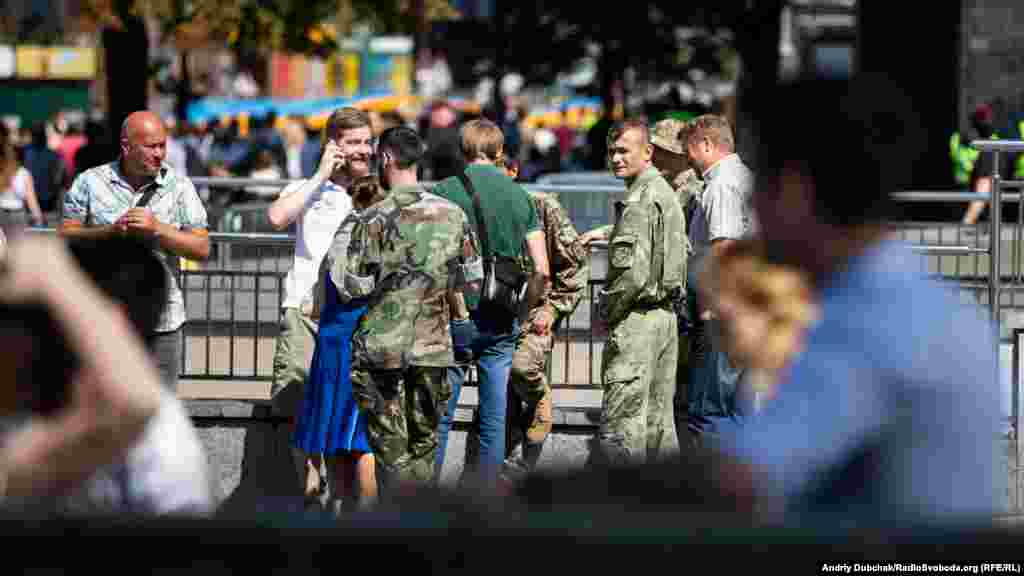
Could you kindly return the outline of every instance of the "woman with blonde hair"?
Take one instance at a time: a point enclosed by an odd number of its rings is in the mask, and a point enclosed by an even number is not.
[[[810,280],[794,269],[773,263],[766,258],[762,244],[755,240],[743,240],[729,244],[717,255],[708,259],[699,276],[698,288],[701,297],[711,303],[713,313],[720,319],[722,341],[729,358],[746,368],[747,384],[763,398],[771,399],[776,386],[784,377],[785,368],[803,349],[803,336],[819,315],[813,299]]]
[[[36,226],[40,226],[44,223],[43,216],[35,191],[31,174],[18,160],[13,137],[5,125],[0,124],[0,229],[9,237],[20,233],[27,224],[29,217]]]

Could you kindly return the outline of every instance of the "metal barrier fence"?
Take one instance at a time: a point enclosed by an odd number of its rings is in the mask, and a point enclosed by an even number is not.
[[[291,265],[293,237],[287,234],[213,232],[211,260],[198,266],[184,266],[179,275],[189,320],[184,327],[180,378],[219,381],[271,381],[274,338],[278,333],[284,276]],[[1024,205],[1019,194],[1006,194],[1003,189],[1024,187],[1023,181],[1002,180],[999,174],[1002,154],[1024,152],[1024,141],[979,141],[971,144],[977,149],[995,153],[995,170],[991,195],[957,192],[910,191],[894,195],[900,203],[965,203],[976,200],[990,203],[989,226],[968,226],[946,222],[892,222],[891,229],[921,255],[921,272],[959,287],[965,304],[987,306],[998,331],[1003,324],[1003,308],[1024,308],[1016,297],[1024,290]],[[591,250],[591,277],[585,297],[573,315],[557,330],[549,375],[553,388],[600,389],[600,361],[605,338],[594,336],[589,318],[594,309],[596,291],[603,285],[607,254],[601,246]],[[526,185],[526,189],[556,193],[580,231],[611,221],[614,201],[623,196],[624,187],[573,185]],[[226,178],[193,178],[197,186],[236,187],[253,185],[282,187],[293,181]],[[1013,374],[1011,419],[1014,430],[1020,430],[1020,380],[1015,369]],[[1021,470],[1017,433],[1013,436],[1011,474],[1014,479],[1014,503],[1020,502],[1017,476]],[[1002,202],[1018,203],[1018,219],[1011,227],[1003,226]],[[1015,361],[1019,354],[1018,338],[998,337],[997,342],[1012,343]],[[993,377],[999,381],[999,367]]]
[[[184,265],[179,276],[189,321],[184,326],[180,378],[193,380],[272,380],[274,340],[279,328],[284,276],[291,265],[294,237],[288,234],[211,232],[211,260],[196,266]],[[1018,307],[1017,293],[1024,291],[1024,244],[1020,243],[1024,222],[1011,229],[1008,267],[990,267],[991,262],[1002,258],[1003,251],[990,238],[1003,234],[1000,218],[993,216],[988,237],[979,227],[945,223],[893,223],[893,229],[922,255],[922,271],[940,279],[957,283],[971,303],[987,304],[996,319],[1002,306]],[[591,250],[591,277],[586,295],[573,315],[556,331],[555,346],[549,368],[552,385],[558,388],[600,388],[600,360],[605,338],[595,337],[589,327],[597,290],[603,285],[607,259],[603,245]],[[606,223],[612,212],[612,203],[625,192],[623,187],[572,185],[525,185],[527,189],[557,193],[580,230],[588,229],[587,222]],[[963,202],[987,199],[986,195],[943,192],[907,192],[896,195],[900,202]],[[196,185],[235,187],[254,185],[282,187],[293,181],[231,178],[193,178]],[[993,280],[1003,268],[1012,273],[1000,283]],[[1004,290],[1010,294],[1009,303],[992,297]],[[1004,201],[1019,201],[1019,194],[1005,194]],[[993,186],[993,196],[997,193],[1010,182]]]

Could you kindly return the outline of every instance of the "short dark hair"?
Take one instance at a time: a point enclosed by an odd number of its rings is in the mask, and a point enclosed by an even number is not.
[[[378,154],[386,150],[390,152],[400,169],[407,169],[417,164],[426,152],[423,140],[415,130],[405,126],[396,126],[384,130],[380,135],[378,142]]]
[[[633,118],[629,118],[616,122],[610,129],[607,136],[607,143],[610,144],[620,137],[629,130],[639,130],[641,133],[642,142],[646,144],[650,142],[650,134],[648,124],[641,119]]]
[[[759,139],[755,172],[759,181],[755,188],[755,194],[764,189],[764,184],[779,176],[784,167],[796,168],[813,181],[813,203],[816,217],[824,223],[848,227],[882,222],[891,216],[893,205],[890,194],[911,185],[912,164],[923,153],[922,122],[907,92],[887,77],[863,72],[851,79],[803,79],[779,85],[758,96],[757,128]]]

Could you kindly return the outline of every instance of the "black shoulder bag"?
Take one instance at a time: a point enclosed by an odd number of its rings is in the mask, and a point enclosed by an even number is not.
[[[525,298],[528,277],[517,260],[491,253],[485,220],[481,209],[479,195],[464,170],[456,175],[472,199],[477,223],[478,235],[483,253],[483,282],[480,293],[480,305],[497,308],[516,317],[520,312],[522,303]]]

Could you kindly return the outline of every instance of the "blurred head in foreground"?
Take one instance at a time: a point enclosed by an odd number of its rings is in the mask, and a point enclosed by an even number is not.
[[[82,362],[71,350],[49,310],[42,305],[2,305],[0,309],[0,398],[0,416],[31,412],[46,414],[63,408],[68,400],[68,383]],[[149,247],[142,242],[128,238],[99,240],[69,240],[68,247],[75,261],[106,297],[110,298],[125,315],[138,335],[149,334],[157,325],[166,300],[167,278],[163,266]]]
[[[771,495],[799,518],[822,514],[870,520],[954,519],[987,517],[1004,505],[1006,474],[999,463],[1000,390],[997,375],[995,331],[977,307],[924,276],[919,256],[888,232],[887,223],[893,203],[891,193],[911,186],[912,166],[922,154],[921,119],[907,92],[888,78],[862,73],[851,80],[802,80],[759,95],[757,184],[753,198],[766,260],[809,279],[821,317],[807,328],[802,348],[781,374],[776,395],[751,420],[722,436],[721,449],[748,462],[763,494]],[[753,350],[753,339],[745,339],[755,359],[773,354],[765,339],[760,351]],[[820,126],[828,126],[827,138],[818,137]],[[756,283],[767,284],[771,275],[765,273]],[[791,289],[794,299],[803,291]]]
[[[883,226],[892,209],[891,193],[910,186],[911,167],[922,151],[913,148],[922,125],[910,99],[901,89],[882,77],[865,74],[852,81],[832,80],[807,80],[775,88],[775,94],[765,95],[765,111],[759,115],[759,141],[754,204],[768,256],[806,270],[816,277],[828,273],[842,257],[883,234]],[[827,139],[816,137],[821,126],[829,126]]]

